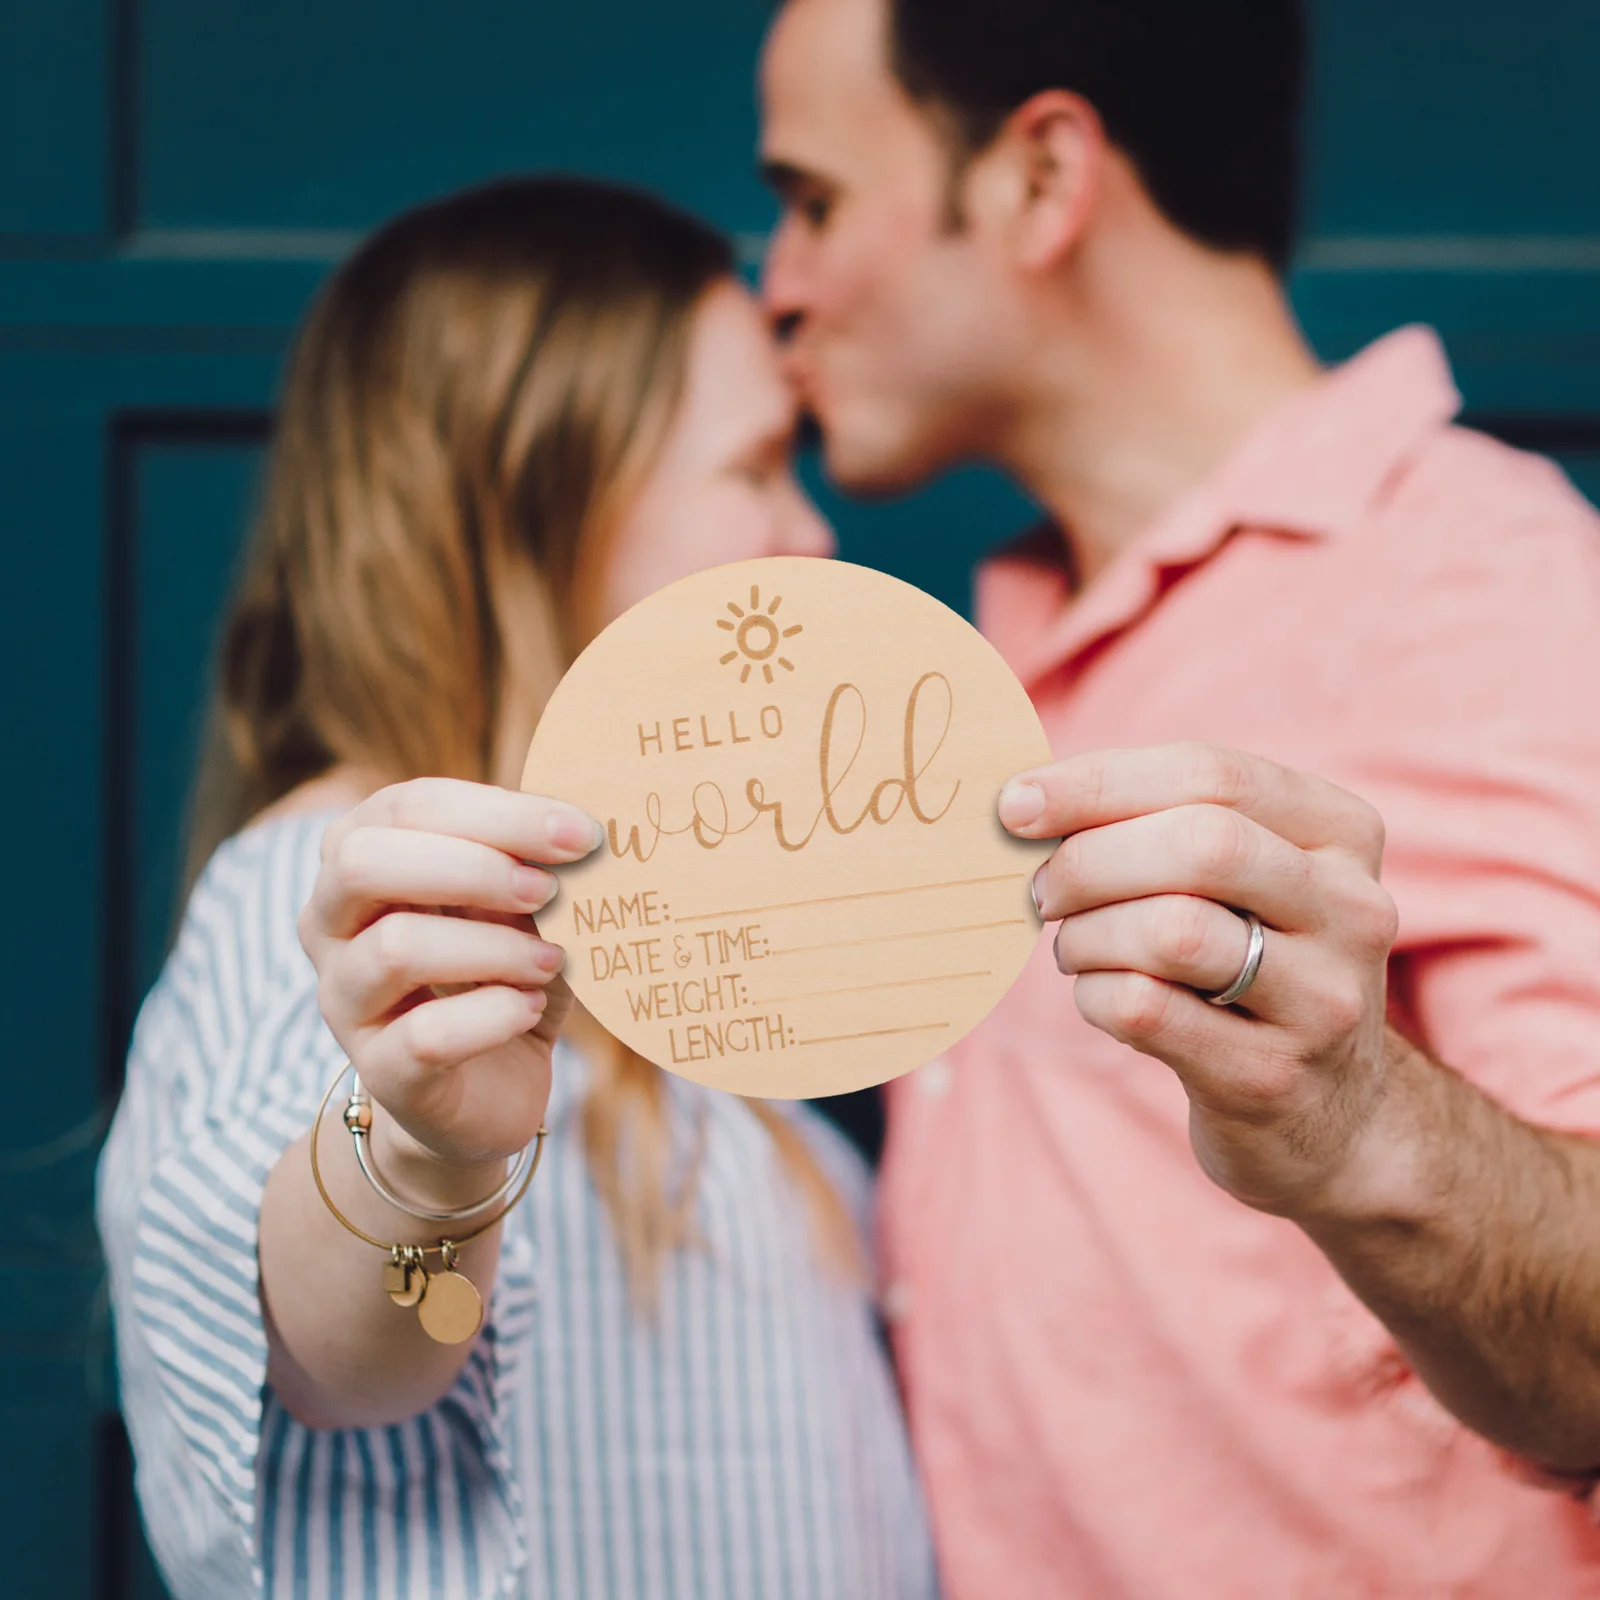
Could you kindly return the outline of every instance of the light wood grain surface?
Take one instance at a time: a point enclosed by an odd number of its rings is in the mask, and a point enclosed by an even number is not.
[[[578,803],[603,824],[607,840],[590,859],[561,871],[561,892],[539,919],[541,933],[567,949],[567,977],[585,1007],[614,1034],[660,1066],[710,1086],[771,1098],[817,1097],[883,1082],[936,1056],[981,1021],[1015,979],[1040,934],[1028,884],[1050,845],[1012,840],[995,819],[995,798],[1007,777],[1051,758],[1029,698],[996,653],[966,621],[919,590],[876,571],[832,561],[779,557],[725,566],[686,579],[645,600],[605,630],[570,669],[546,708],[526,761],[523,789]]]

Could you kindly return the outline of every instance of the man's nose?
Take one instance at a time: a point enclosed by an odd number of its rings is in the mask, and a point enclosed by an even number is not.
[[[793,342],[804,320],[804,300],[795,261],[789,222],[786,218],[772,234],[762,267],[761,282],[762,301],[776,338],[781,343]]]

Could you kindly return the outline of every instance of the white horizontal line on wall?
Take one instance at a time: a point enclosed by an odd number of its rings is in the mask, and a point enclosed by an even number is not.
[[[202,228],[141,229],[121,242],[115,253],[122,259],[169,260],[227,260],[250,259],[336,261],[349,254],[365,235],[361,230],[341,229]],[[766,252],[769,236],[761,232],[739,231],[732,236],[736,259],[745,267],[758,267]]]
[[[1306,240],[1297,251],[1294,265],[1301,271],[1348,272],[1418,271],[1515,272],[1600,272],[1600,236],[1566,235],[1440,235],[1314,237]]]
[[[125,259],[166,260],[229,260],[248,259],[334,261],[342,258],[355,248],[364,235],[359,230],[206,228],[185,229],[144,229],[130,235],[118,246],[117,255]]]
[[[1600,235],[1443,235],[1312,236],[1298,248],[1294,264],[1298,270],[1339,273],[1457,271],[1499,273],[1600,271]],[[351,252],[364,235],[357,229],[186,228],[141,230],[127,237],[115,252],[119,258],[154,260],[274,260],[337,261]],[[765,233],[741,231],[732,236],[737,256],[745,267],[759,266],[769,240]]]

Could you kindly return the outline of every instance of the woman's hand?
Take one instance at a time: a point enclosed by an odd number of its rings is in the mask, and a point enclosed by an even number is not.
[[[329,827],[314,892],[298,923],[302,944],[318,972],[320,1009],[379,1110],[372,1133],[382,1163],[412,1192],[455,1204],[484,1189],[484,1173],[530,1143],[542,1120],[549,1092],[552,1048],[573,1001],[560,975],[564,952],[539,938],[532,918],[556,893],[555,876],[530,863],[561,864],[581,859],[600,843],[599,825],[572,805],[451,779],[420,779],[382,789]]]

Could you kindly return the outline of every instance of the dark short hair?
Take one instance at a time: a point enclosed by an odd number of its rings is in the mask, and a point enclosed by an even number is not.
[[[1211,248],[1257,253],[1280,271],[1288,264],[1297,217],[1306,28],[1300,0],[889,0],[891,66],[907,92],[950,126],[963,158],[987,147],[1009,115],[1032,95],[1054,87],[1078,93],[1096,107],[1111,141],[1131,159],[1155,202],[1173,224]]]

